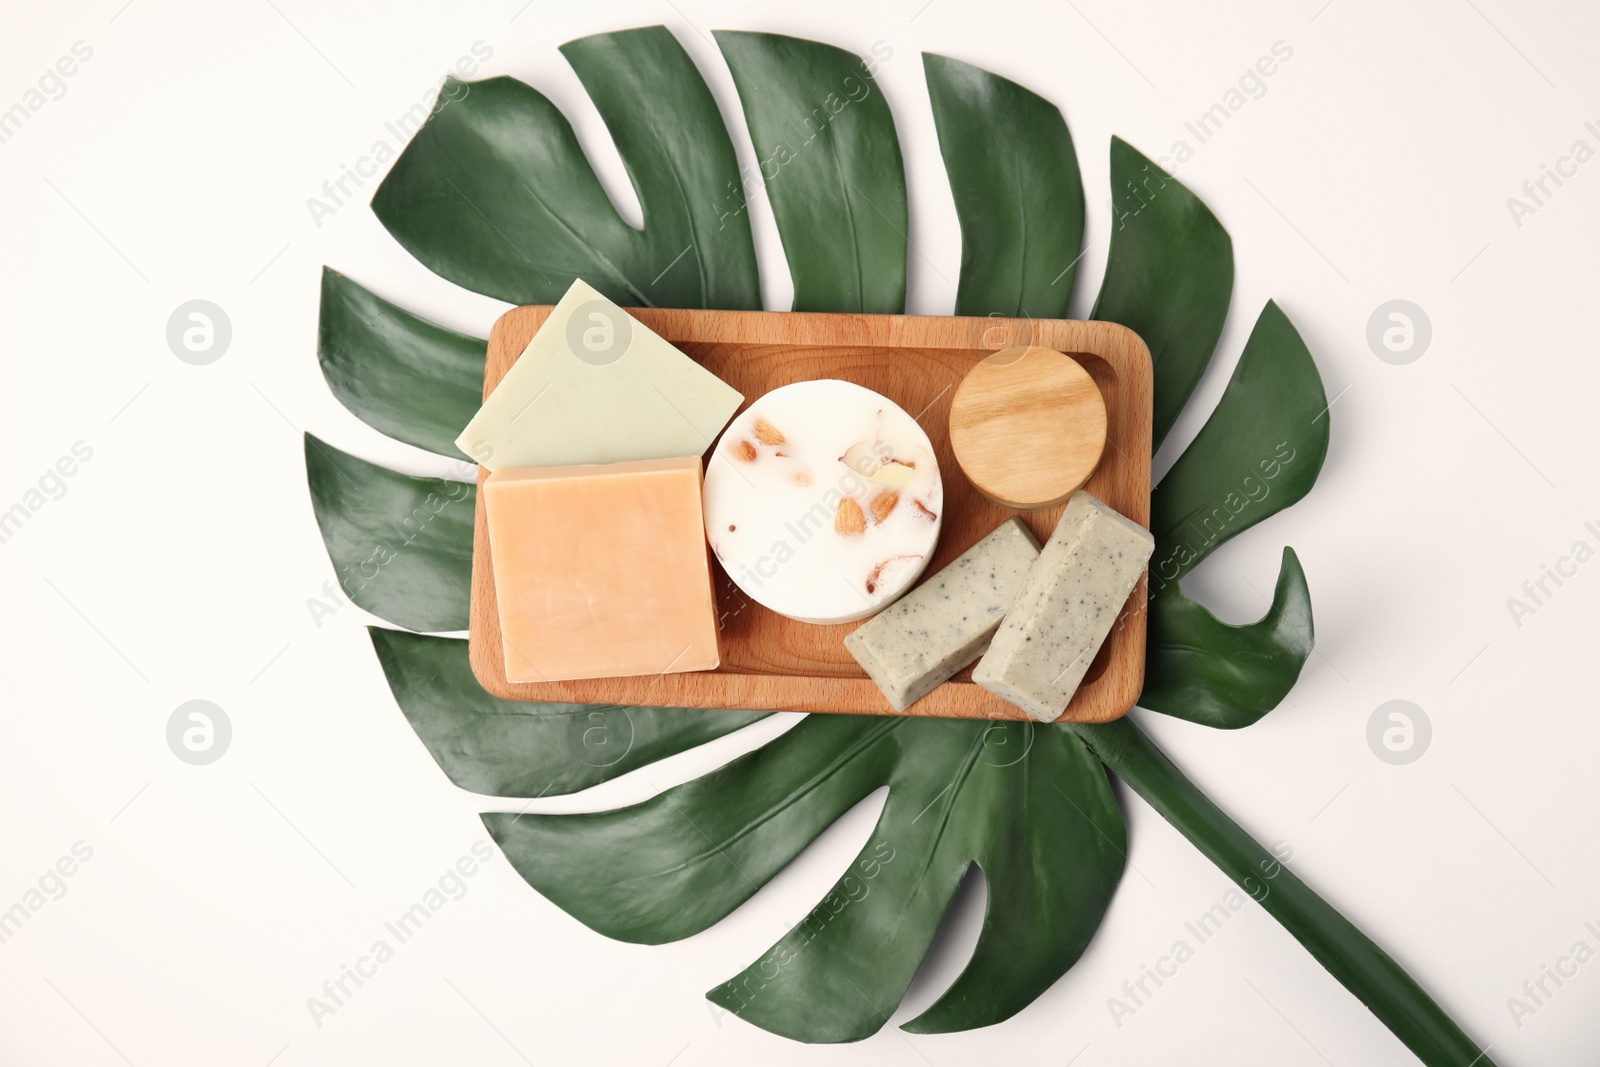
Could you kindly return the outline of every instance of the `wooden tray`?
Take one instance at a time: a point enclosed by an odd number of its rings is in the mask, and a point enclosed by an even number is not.
[[[1103,460],[1084,488],[1144,527],[1149,525],[1152,388],[1152,365],[1147,347],[1135,333],[1117,324],[1083,321],[644,309],[629,309],[633,316],[744,394],[748,402],[783,384],[826,377],[848,380],[882,393],[916,416],[935,447],[945,489],[941,542],[927,573],[931,575],[1015,513],[985,499],[962,475],[951,450],[947,425],[952,393],[970,367],[994,351],[1026,343],[1068,352],[1090,372],[1107,403],[1108,437]],[[897,715],[843,646],[843,637],[860,623],[821,626],[791,621],[748,599],[711,559],[720,613],[722,664],[716,671],[577,681],[514,683],[506,681],[484,501],[478,492],[471,595],[470,660],[479,682],[493,695],[514,700]],[[1131,708],[1142,688],[1146,637],[1146,582],[1142,578],[1061,721],[1107,721]],[[971,682],[969,667],[903,715],[1027,720],[1027,713]],[[546,305],[513,308],[497,321],[489,339],[484,396],[494,389],[552,310]],[[1043,543],[1063,508],[1020,514]]]

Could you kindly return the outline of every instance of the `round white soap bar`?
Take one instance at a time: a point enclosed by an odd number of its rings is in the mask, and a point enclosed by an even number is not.
[[[853,383],[825,379],[784,385],[757,399],[727,427],[712,454],[704,478],[704,503],[708,540],[727,574],[747,596],[782,615],[807,623],[844,623],[879,612],[912,586],[933,556],[943,511],[942,484],[931,442],[914,419],[889,399]]]

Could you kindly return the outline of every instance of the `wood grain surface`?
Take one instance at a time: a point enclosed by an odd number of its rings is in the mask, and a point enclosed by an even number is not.
[[[849,380],[887,396],[916,417],[934,445],[944,485],[945,510],[939,547],[927,573],[931,575],[1016,512],[986,499],[961,473],[950,446],[949,417],[954,391],[975,364],[1002,349],[1031,344],[1070,354],[1090,375],[1104,400],[1108,427],[1104,457],[1084,488],[1141,525],[1149,527],[1152,369],[1148,348],[1134,332],[1113,323],[1055,320],[647,309],[629,309],[631,315],[743,393],[747,403],[781,384],[827,377]],[[512,683],[506,681],[482,491],[478,492],[471,596],[470,659],[477,678],[490,693],[503,698],[532,701],[1028,720],[1028,714],[971,682],[969,667],[904,713],[895,712],[843,646],[843,637],[860,623],[824,627],[791,621],[747,599],[712,560],[721,626],[722,665],[714,671],[562,682]],[[1125,714],[1142,690],[1146,631],[1146,580],[1142,578],[1061,721],[1102,722]],[[493,390],[551,311],[546,305],[511,309],[497,321],[489,339],[484,396]],[[1050,535],[1062,508],[1019,513],[1041,542]]]
[[[1058,506],[1087,482],[1104,453],[1107,430],[1106,406],[1093,379],[1077,360],[1056,350],[1023,345],[996,353],[974,366],[955,391],[948,422],[951,445],[961,471],[976,488],[995,503],[1022,511]]]

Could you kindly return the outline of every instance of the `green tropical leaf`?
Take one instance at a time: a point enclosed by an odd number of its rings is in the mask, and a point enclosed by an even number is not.
[[[1326,395],[1316,366],[1300,335],[1274,301],[1264,306],[1222,397],[1205,426],[1151,493],[1151,528],[1158,545],[1152,564],[1152,583],[1174,583],[1227,540],[1304,498],[1314,484],[1328,451],[1329,425]]]
[[[1152,493],[1152,530],[1157,540],[1149,574],[1151,595],[1145,690],[1138,701],[1143,707],[1214,726],[1248,726],[1278,704],[1292,687],[1312,649],[1313,626],[1308,588],[1296,557],[1286,551],[1272,606],[1259,622],[1240,627],[1224,625],[1206,609],[1182,596],[1180,579],[1223,543],[1303,498],[1315,482],[1328,451],[1329,425],[1326,396],[1313,359],[1288,317],[1270,300],[1260,315],[1219,404],[1204,427]]]
[[[1233,280],[1232,241],[1210,210],[1189,190],[1120,138],[1111,138],[1112,235],[1104,279],[1090,318],[1117,322],[1136,331],[1150,348],[1155,377],[1152,448],[1159,448],[1208,365],[1227,315]]]
[[[759,281],[736,157],[716,103],[690,57],[663,26],[584,37],[561,48],[610,130],[642,209],[644,228],[635,230],[618,215],[586,159],[569,122],[547,98],[526,84],[504,76],[470,84],[448,79],[433,113],[401,154],[373,197],[373,210],[395,239],[430,269],[467,288],[517,304],[554,303],[579,276],[623,305],[759,309]]]
[[[453,443],[481,404],[487,342],[434,325],[382,299],[334,270],[323,268],[318,336],[318,355],[323,374],[335,396],[359,418],[391,437],[451,458],[466,458]]]
[[[707,994],[715,1003],[768,1030],[805,1041],[856,1041],[878,1030],[903,996],[965,872],[976,861],[988,881],[988,905],[979,944],[963,976],[909,1028],[922,1032],[966,1029],[1002,1021],[1030,1003],[1078,958],[1100,921],[1124,865],[1125,831],[1104,773],[1075,738],[1064,730],[1023,724],[813,715],[768,746],[631,808],[583,815],[487,814],[483,820],[513,865],[539,892],[594,929],[618,939],[654,944],[690,936],[721,919],[752,895],[850,807],[884,784],[890,793],[870,841],[812,913],[749,969]]]
[[[310,434],[305,434],[305,460],[312,504],[325,544],[345,594],[360,607],[392,623],[418,631],[457,631],[468,626],[471,556],[476,487],[470,483],[404,475],[336,449]]]
[[[727,734],[765,717],[765,713],[672,708],[639,708],[500,700],[483,690],[472,673],[465,640],[370,627],[371,640],[397,703],[438,765],[456,786],[481,794],[512,797],[556,796],[577,792]]]
[[[1065,318],[1082,249],[1085,201],[1073,142],[1060,109],[1022,86],[962,61],[926,52],[923,61],[942,157],[948,174],[962,236],[962,263],[955,311],[956,315]]]
[[[1271,607],[1260,621],[1243,625],[1225,624],[1202,606],[1174,589],[1151,599],[1148,624],[1146,682],[1138,703],[1143,707],[1217,728],[1238,728],[1251,725],[1278,705],[1293,687],[1314,645],[1312,610],[1305,576],[1294,550],[1285,547]]]
[[[905,307],[908,206],[900,146],[888,104],[874,80],[875,63],[830,45],[774,34],[718,30],[714,36],[730,68],[759,161],[760,175],[771,203],[793,282],[795,311],[900,313]]]

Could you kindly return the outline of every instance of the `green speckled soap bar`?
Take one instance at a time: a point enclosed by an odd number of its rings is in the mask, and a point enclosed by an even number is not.
[[[1088,493],[1080,490],[1071,497],[1026,584],[973,673],[973,680],[986,689],[1014,703],[1042,722],[1053,722],[1061,716],[1147,564],[1154,547],[1153,535]]]
[[[1038,542],[1020,520],[1013,518],[1001,525],[951,563],[845,638],[845,645],[897,710],[902,712],[981,655],[1009,607],[1020,593],[1039,554]]]

